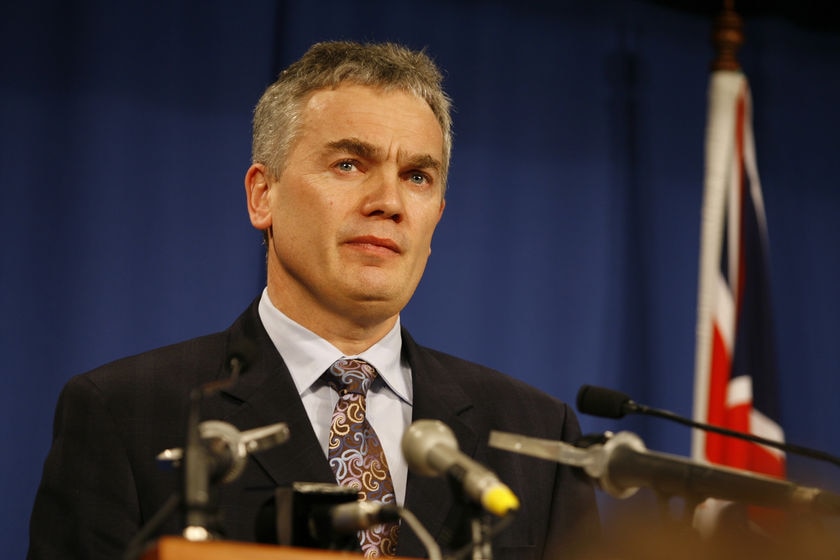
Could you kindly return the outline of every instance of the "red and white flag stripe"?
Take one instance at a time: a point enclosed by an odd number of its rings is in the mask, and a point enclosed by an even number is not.
[[[762,193],[757,170],[752,130],[751,97],[746,77],[739,71],[715,71],[711,77],[706,144],[706,162],[702,219],[694,404],[694,419],[783,442],[784,433],[775,415],[777,407],[764,411],[755,398],[757,385],[767,383],[762,394],[766,401],[767,387],[775,387],[775,368],[771,325],[765,324],[770,316],[767,284],[767,230]],[[776,449],[718,435],[694,431],[691,452],[695,459],[741,468],[783,478],[785,474],[785,455]],[[750,293],[758,283],[759,298]],[[749,332],[758,325],[760,333]]]

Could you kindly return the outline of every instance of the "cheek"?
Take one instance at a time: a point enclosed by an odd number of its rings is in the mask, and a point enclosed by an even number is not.
[[[290,185],[278,192],[276,197],[273,201],[273,214],[275,220],[294,228],[300,228],[304,230],[326,220],[326,214],[331,210],[328,201],[319,199],[317,188],[306,183],[302,182],[298,184]]]
[[[439,211],[435,211],[430,213],[425,222],[424,227],[425,233],[425,237],[430,247],[431,246],[431,242],[441,217],[441,213]]]

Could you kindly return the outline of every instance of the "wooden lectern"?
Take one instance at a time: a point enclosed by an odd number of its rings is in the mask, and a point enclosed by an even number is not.
[[[223,541],[192,542],[179,537],[161,537],[153,547],[142,556],[142,560],[351,560],[364,558],[360,553],[323,550],[305,548]]]

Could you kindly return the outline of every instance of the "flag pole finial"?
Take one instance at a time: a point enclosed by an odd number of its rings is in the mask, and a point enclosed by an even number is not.
[[[715,18],[712,35],[712,41],[715,52],[715,57],[711,65],[712,71],[723,70],[740,70],[740,66],[736,55],[737,51],[744,42],[744,38],[742,18],[734,9],[734,0],[725,0],[722,10]]]

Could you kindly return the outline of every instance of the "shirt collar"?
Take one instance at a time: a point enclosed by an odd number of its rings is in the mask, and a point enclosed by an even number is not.
[[[407,365],[402,363],[401,354],[402,341],[399,316],[394,326],[386,335],[372,346],[356,356],[345,356],[340,350],[324,339],[291,319],[274,306],[265,288],[259,303],[259,315],[268,334],[287,366],[300,395],[309,391],[327,369],[337,360],[343,357],[365,359],[377,369],[379,376],[390,389],[405,402],[412,404],[412,396],[410,381],[410,370]]]

